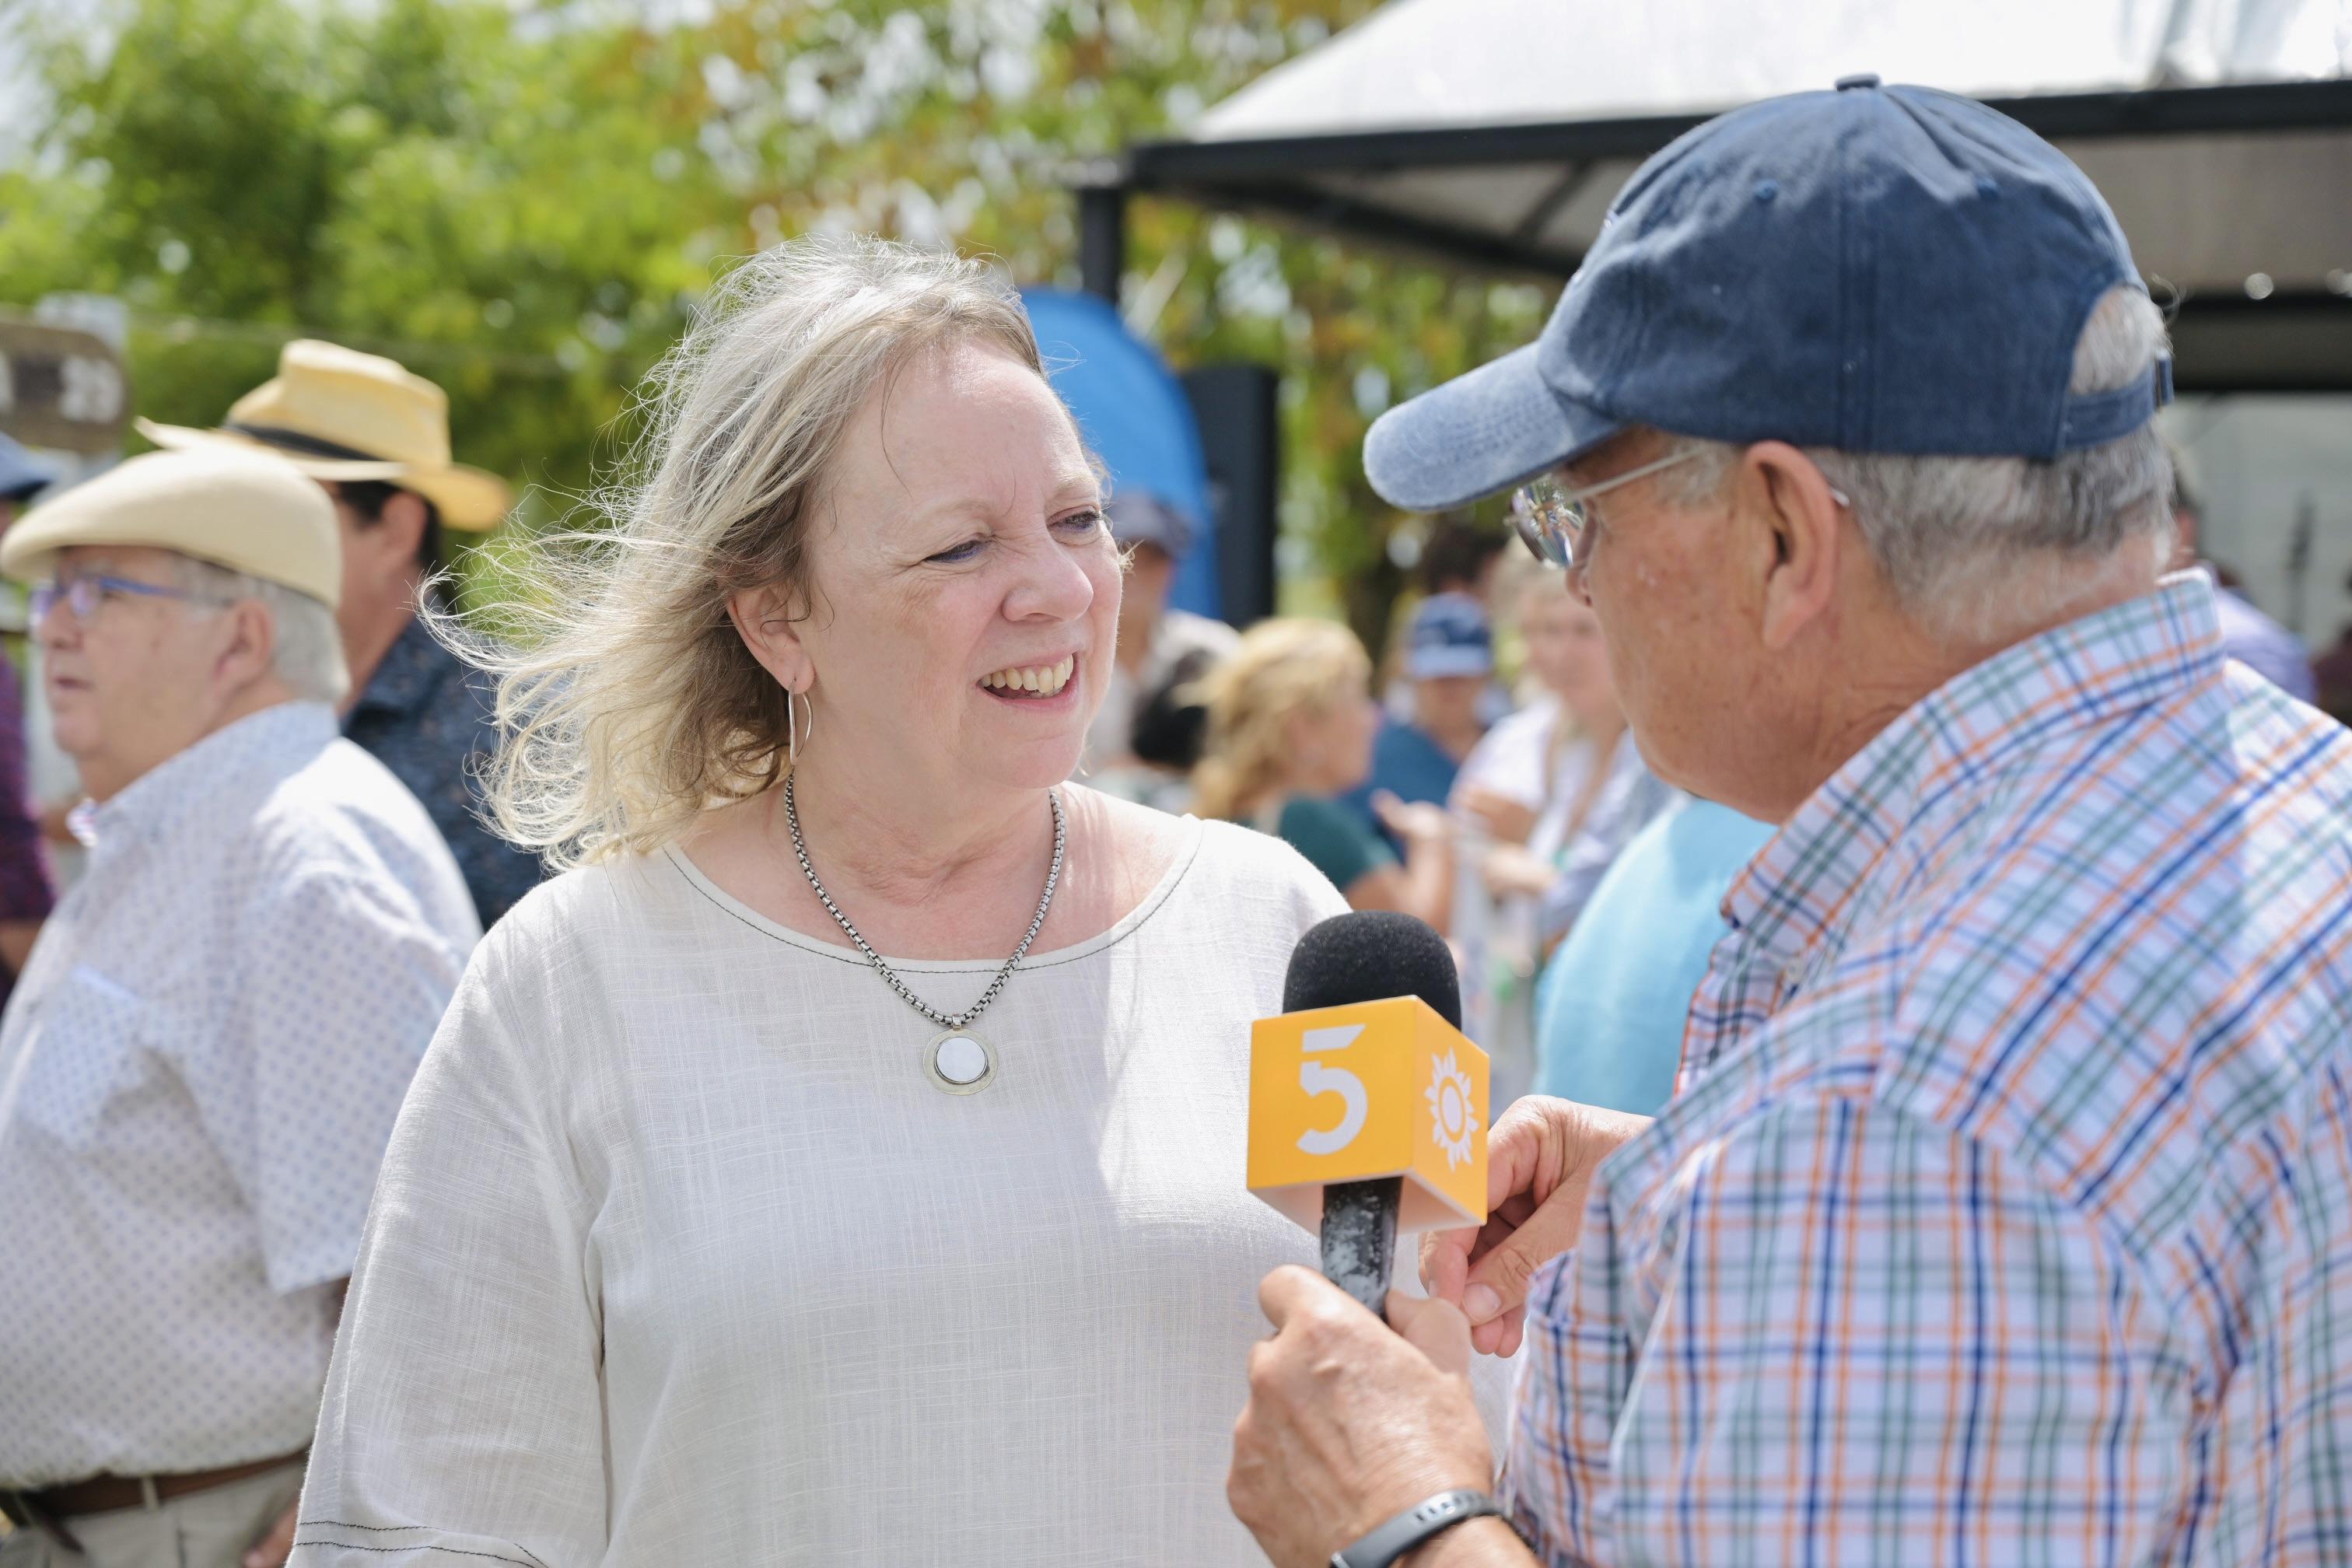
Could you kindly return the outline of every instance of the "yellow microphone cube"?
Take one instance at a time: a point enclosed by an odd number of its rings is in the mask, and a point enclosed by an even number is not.
[[[1407,1232],[1483,1224],[1486,1217],[1488,1063],[1484,1052],[1418,997],[1402,997],[1296,1013],[1258,1020],[1253,1026],[1247,1184],[1252,1192],[1311,1232],[1320,1229],[1326,1184],[1403,1176],[1397,1228]]]

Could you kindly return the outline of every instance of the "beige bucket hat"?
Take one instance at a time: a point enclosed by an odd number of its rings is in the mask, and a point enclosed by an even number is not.
[[[143,546],[169,550],[281,585],[336,607],[341,584],[341,531],[332,504],[318,485],[273,455],[219,443],[207,449],[148,453],[129,459],[37,508],[0,537],[0,572],[20,580],[42,582],[53,575],[58,552],[75,546]]]
[[[282,349],[278,375],[236,401],[223,427],[210,430],[137,420],[140,432],[159,447],[174,449],[225,446],[265,448],[317,479],[388,482],[415,492],[433,503],[447,527],[478,531],[496,527],[514,504],[510,489],[498,475],[452,462],[446,396],[442,388],[390,359],[314,340],[294,340]]]

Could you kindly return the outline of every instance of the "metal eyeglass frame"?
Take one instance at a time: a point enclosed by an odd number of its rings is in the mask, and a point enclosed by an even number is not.
[[[1565,489],[1546,476],[1529,481],[1512,493],[1510,507],[1511,522],[1521,542],[1543,564],[1571,571],[1579,567],[1577,546],[1591,524],[1586,504],[1597,496],[1706,454],[1701,449],[1686,449],[1638,467],[1594,485],[1573,490]],[[1852,501],[1843,492],[1832,486],[1829,492],[1839,506],[1851,509]]]
[[[90,619],[109,595],[172,599],[189,602],[218,603],[215,597],[192,590],[99,574],[94,574],[38,584],[31,590],[28,604],[30,623],[37,627],[60,602],[78,623]]]

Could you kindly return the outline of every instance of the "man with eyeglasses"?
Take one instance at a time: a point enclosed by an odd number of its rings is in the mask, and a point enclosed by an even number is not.
[[[1780,826],[1723,901],[1729,926],[1688,1016],[1678,1092],[1654,1121],[1533,1099],[1498,1118],[1490,1143],[1494,1222],[1423,1245],[1427,1301],[1391,1297],[1394,1333],[1319,1278],[1284,1269],[1261,1287],[1276,1334],[1253,1356],[1230,1495],[1276,1564],[1459,1568],[1544,1563],[2352,1563],[2352,735],[2225,658],[2210,581],[2170,574],[2170,470],[2152,418],[2169,393],[2168,346],[2114,217],[2080,170],[2020,125],[1973,101],[1867,78],[1734,111],[1683,137],[1633,175],[1538,342],[1390,412],[1367,438],[1367,475],[1397,505],[1433,510],[1535,481],[1515,508],[1523,535],[1595,609],[1641,751],[1669,783]],[[1461,1373],[1473,1350],[1512,1353],[1527,1353],[1501,1488]]]
[[[344,1286],[394,1116],[479,931],[465,881],[424,807],[383,765],[339,735],[335,709],[348,680],[333,610],[341,572],[333,507],[312,481],[271,457],[216,451],[136,457],[33,512],[0,541],[0,571],[34,583],[34,619],[58,742],[75,759],[90,801],[77,816],[89,862],[42,931],[0,1024],[0,1207],[8,1233],[0,1279],[0,1509],[16,1528],[0,1542],[0,1568],[237,1568],[283,1561]]]

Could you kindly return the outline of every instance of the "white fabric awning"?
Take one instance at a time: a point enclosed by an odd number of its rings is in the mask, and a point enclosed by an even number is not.
[[[2184,384],[2216,386],[2352,386],[2352,11],[2338,0],[1807,0],[1770,6],[1734,0],[1393,0],[1363,22],[1274,70],[1206,113],[1192,140],[1130,149],[1129,185],[1262,212],[1501,269],[1564,275],[1579,262],[1616,191],[1643,158],[1696,121],[1753,99],[1831,85],[1839,75],[1865,71],[1991,100],[2061,144],[2099,185],[2121,219],[2143,271],[2183,298],[2178,332]]]

